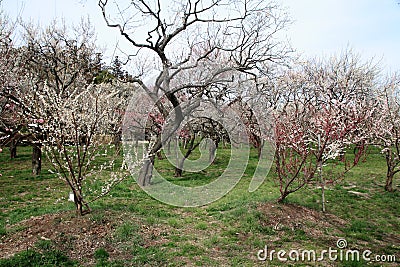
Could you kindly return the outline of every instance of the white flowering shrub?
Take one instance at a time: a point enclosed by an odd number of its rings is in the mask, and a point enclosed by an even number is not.
[[[110,192],[113,186],[122,181],[127,175],[124,170],[124,164],[121,160],[117,161],[118,151],[116,151],[111,138],[106,138],[111,134],[109,125],[121,125],[123,112],[127,99],[123,91],[133,90],[129,84],[100,84],[74,88],[68,96],[60,94],[54,87],[50,87],[45,84],[41,90],[30,90],[28,94],[21,95],[20,98],[24,105],[31,107],[30,114],[38,132],[44,136],[43,147],[58,176],[68,184],[73,193],[77,211],[82,215],[90,211],[89,203]]]
[[[400,99],[399,95],[400,83],[400,77],[399,73],[395,73],[384,80],[378,91],[378,95],[377,100],[379,104],[379,113],[375,116],[373,126],[369,132],[373,144],[381,149],[381,152],[385,157],[387,168],[385,188],[386,191],[391,192],[395,191],[394,182],[394,177],[400,170]]]

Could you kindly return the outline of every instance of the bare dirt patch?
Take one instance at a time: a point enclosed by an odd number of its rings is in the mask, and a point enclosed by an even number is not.
[[[8,258],[21,251],[34,247],[37,242],[41,240],[51,240],[57,249],[62,251],[67,254],[70,258],[89,265],[95,263],[93,256],[95,251],[100,248],[104,248],[110,254],[110,258],[115,258],[122,259],[127,258],[126,252],[118,250],[118,248],[112,244],[112,234],[116,224],[106,219],[99,222],[92,220],[89,216],[81,217],[76,216],[72,211],[67,213],[47,214],[47,215],[32,217],[19,223],[14,225],[11,229],[7,229],[10,233],[0,238],[0,244],[1,258]]]
[[[324,238],[326,240],[330,240],[335,241],[343,234],[341,229],[347,226],[347,222],[332,214],[324,213],[304,207],[298,205],[290,204],[263,203],[258,206],[257,209],[266,215],[267,220],[260,222],[263,226],[269,226],[278,232],[285,229],[296,230],[302,230],[310,237],[316,239]]]
[[[265,203],[259,205],[257,209],[265,214],[267,219],[259,223],[265,226],[269,226],[273,228],[277,234],[277,238],[286,231],[290,230],[294,231],[299,229],[305,232],[306,235],[312,239],[336,248],[336,242],[347,234],[342,231],[349,227],[350,223],[332,214],[321,212],[297,205],[291,204],[285,204]],[[367,248],[379,251],[389,244],[399,244],[400,240],[400,236],[393,233],[380,233],[382,234],[379,240],[372,240],[368,241],[362,240],[358,240],[351,246],[358,248]]]

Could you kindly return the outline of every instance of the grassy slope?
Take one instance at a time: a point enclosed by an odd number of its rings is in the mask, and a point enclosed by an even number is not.
[[[385,171],[385,164],[381,155],[376,151],[372,151],[367,160],[349,172],[343,182],[327,189],[327,215],[320,212],[320,190],[310,187],[289,196],[286,205],[278,205],[274,203],[279,193],[271,172],[262,186],[252,194],[247,191],[256,162],[256,156],[253,154],[243,179],[231,192],[221,199],[205,207],[193,208],[178,208],[165,205],[151,198],[138,187],[131,178],[118,186],[111,195],[93,204],[94,212],[84,219],[93,222],[98,226],[110,225],[104,239],[104,249],[96,247],[87,256],[93,260],[80,260],[80,264],[90,264],[124,266],[128,265],[137,266],[145,265],[152,266],[164,265],[181,266],[189,265],[208,266],[242,266],[267,265],[257,260],[256,253],[266,245],[272,249],[314,249],[319,250],[336,247],[336,241],[339,237],[347,240],[350,249],[369,249],[378,254],[396,254],[400,260],[400,221],[399,192],[387,193],[383,190]],[[21,222],[34,216],[58,213],[50,222],[78,220],[72,211],[74,207],[72,203],[65,200],[69,190],[65,184],[48,171],[49,167],[45,162],[43,174],[33,178],[30,173],[30,147],[20,147],[18,159],[10,160],[6,152],[0,153],[0,171],[3,175],[0,179],[0,234],[2,242],[27,230],[30,226]],[[157,162],[157,166],[160,172],[176,183],[189,186],[208,183],[222,171],[228,160],[227,155],[219,155],[217,163],[201,174],[185,173],[183,178],[173,178],[173,170],[166,161]],[[70,250],[74,250],[80,244],[71,240],[69,248],[66,244],[65,233],[59,233],[49,242],[58,250],[72,257]],[[341,263],[326,261],[320,265],[343,266],[350,266],[350,263]],[[357,195],[348,191],[355,191],[367,194],[361,196]],[[276,260],[272,264],[277,266],[286,265]],[[40,235],[35,250],[40,251]],[[7,261],[0,261],[0,266],[7,266]],[[363,266],[364,263],[353,263],[352,266]],[[297,263],[296,266],[307,266],[307,263]],[[109,257],[107,250],[113,250]],[[382,266],[377,263],[371,266]]]

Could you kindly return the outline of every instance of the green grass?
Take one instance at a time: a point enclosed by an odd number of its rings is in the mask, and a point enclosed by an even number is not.
[[[39,266],[50,267],[55,266],[66,267],[70,267],[79,266],[78,262],[70,259],[62,252],[58,250],[54,249],[52,243],[47,241],[45,242],[37,242],[36,248],[23,251],[17,254],[9,259],[0,259],[0,266],[3,267],[31,267],[29,266],[35,267]]]
[[[162,266],[167,264],[171,266],[254,266],[267,264],[257,260],[257,252],[266,245],[275,249],[311,249],[320,250],[335,247],[337,238],[346,238],[350,248],[369,249],[377,254],[397,255],[400,260],[400,220],[399,191],[388,193],[384,191],[385,167],[384,159],[377,150],[372,150],[368,158],[350,171],[342,182],[328,187],[326,192],[327,214],[321,214],[320,190],[312,185],[288,196],[286,204],[275,204],[280,192],[272,170],[257,191],[250,193],[248,188],[257,163],[256,151],[251,151],[250,161],[243,177],[233,190],[217,201],[206,206],[195,208],[181,208],[165,205],[147,195],[131,178],[118,185],[110,195],[92,204],[93,213],[79,219],[91,221],[82,227],[82,233],[92,228],[107,228],[108,234],[104,238],[104,244],[93,251],[91,255],[96,266]],[[56,213],[60,224],[76,218],[73,203],[66,201],[69,189],[66,184],[49,171],[50,167],[45,159],[42,174],[36,177],[32,176],[30,170],[30,147],[19,147],[17,159],[10,160],[5,150],[0,155],[0,208],[0,241],[27,230],[22,222],[32,217]],[[77,237],[65,235],[64,239],[56,239],[48,243],[38,240],[38,245],[7,260],[0,260],[0,266],[21,266],[25,263],[48,266],[56,262],[60,266],[76,266],[78,262],[65,257],[77,244]],[[218,151],[216,163],[200,173],[184,172],[183,178],[174,177],[174,169],[167,160],[157,161],[156,168],[171,182],[185,186],[196,186],[209,183],[222,173],[229,160],[229,151],[223,149]],[[364,266],[365,263],[345,262],[335,262],[333,266]],[[275,259],[271,264],[276,267],[288,265]],[[368,194],[365,198],[348,191],[355,191]],[[324,171],[325,175],[333,175],[328,166]],[[295,266],[308,266],[307,262],[298,262]],[[68,246],[59,242],[69,239]],[[191,156],[195,159],[200,156],[196,152]],[[380,266],[380,263],[373,263],[368,266]],[[397,176],[395,182],[399,185]]]

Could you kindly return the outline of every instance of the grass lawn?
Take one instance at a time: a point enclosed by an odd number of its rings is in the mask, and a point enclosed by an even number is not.
[[[65,183],[49,171],[50,167],[45,159],[42,174],[36,177],[31,176],[31,147],[19,147],[17,159],[9,159],[6,149],[0,155],[0,247],[0,266],[289,266],[366,266],[367,262],[340,260],[340,254],[350,250],[363,252],[370,249],[372,259],[378,256],[389,261],[393,260],[392,255],[396,255],[396,262],[369,262],[367,266],[398,266],[400,262],[400,192],[388,193],[384,191],[386,169],[384,159],[377,150],[372,150],[366,160],[351,170],[340,184],[333,185],[326,191],[327,213],[321,213],[320,189],[310,186],[289,196],[285,204],[278,204],[274,201],[279,197],[279,190],[272,170],[257,191],[249,194],[248,187],[257,163],[257,158],[254,150],[243,178],[233,190],[221,199],[206,206],[194,208],[180,208],[166,205],[153,199],[140,189],[132,177],[126,180],[115,188],[110,195],[93,203],[91,214],[79,218],[74,211],[74,204],[67,201],[69,189]],[[207,184],[221,174],[229,159],[228,150],[218,150],[216,163],[200,173],[186,173],[180,178],[173,177],[173,168],[166,160],[158,161],[156,166],[159,172],[175,183],[187,186]],[[322,261],[310,262],[306,260],[283,262],[279,260],[276,251],[272,260],[260,261],[257,257],[258,252],[267,246],[269,254],[272,250],[298,251],[313,250],[319,253],[323,250],[337,249],[337,239],[346,239],[347,247],[337,252],[338,260],[330,260],[327,255]],[[400,179],[395,177],[397,186]]]

